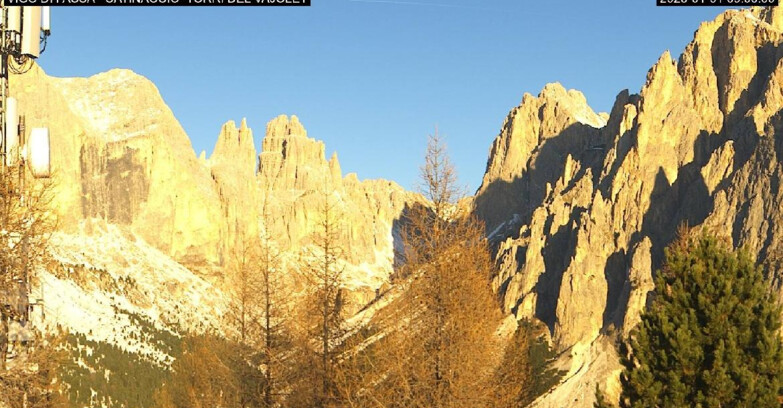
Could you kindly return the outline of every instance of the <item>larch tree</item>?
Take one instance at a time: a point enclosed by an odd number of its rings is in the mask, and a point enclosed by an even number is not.
[[[341,245],[341,236],[342,232],[341,217],[334,195],[323,192],[319,212],[318,230],[312,236],[311,252],[303,258],[303,276],[307,285],[307,293],[304,299],[303,315],[299,324],[303,326],[304,338],[299,341],[301,353],[299,361],[299,379],[290,399],[295,406],[330,407],[337,406],[339,402],[337,387],[337,368],[345,333],[345,312],[344,267],[343,263],[344,251]]]
[[[62,334],[51,336],[39,337],[33,347],[23,355],[19,356],[0,376],[0,406],[11,408],[64,408],[69,406],[67,399],[61,391],[60,365],[67,362],[66,354],[60,348]]]
[[[288,327],[288,317],[290,313],[289,294],[283,274],[284,262],[270,231],[271,218],[264,204],[262,215],[263,225],[257,236],[240,235],[231,257],[229,291],[231,302],[228,315],[230,326],[234,328],[240,363],[235,366],[240,387],[242,406],[254,406],[273,407],[278,406],[288,387],[289,368],[287,359],[292,347]]]
[[[262,352],[264,381],[261,393],[263,397],[263,406],[267,408],[278,406],[281,399],[289,386],[290,368],[290,355],[292,347],[292,340],[290,334],[288,317],[291,311],[288,301],[289,294],[284,278],[283,262],[281,255],[272,238],[269,228],[271,219],[265,207],[263,213],[264,227],[260,233],[260,238],[256,263],[259,272],[260,318],[258,323],[260,337],[259,345]]]
[[[192,334],[185,337],[183,342],[184,350],[182,355],[171,365],[172,373],[169,379],[155,392],[154,397],[155,406],[159,408],[238,408],[247,404],[242,401],[241,381],[235,368],[236,361],[233,360],[235,343],[227,341],[214,334]]]
[[[57,222],[50,208],[52,196],[52,183],[48,180],[25,180],[24,174],[26,169],[8,166],[0,176],[0,299],[6,307],[0,308],[1,321],[0,326],[0,368],[5,367],[8,336],[8,321],[26,320],[27,309],[25,300],[37,266],[42,265],[46,260],[49,237]]]
[[[259,244],[256,239],[240,234],[230,254],[227,271],[228,279],[227,287],[230,301],[230,306],[226,315],[229,325],[236,332],[234,337],[238,343],[244,346],[249,346],[255,342],[257,334],[255,324],[258,320],[259,311],[261,304],[259,293],[261,284],[261,280],[257,262],[259,255]]]
[[[457,202],[463,195],[457,184],[456,172],[446,152],[445,145],[437,133],[429,138],[424,164],[421,168],[422,192],[432,205],[413,206],[408,212],[403,230],[404,268],[398,276],[407,281],[408,288],[397,303],[402,328],[391,329],[387,340],[390,350],[397,350],[395,358],[389,360],[391,366],[384,382],[389,391],[383,394],[390,400],[388,406],[403,407],[435,407],[440,408],[486,406],[493,397],[493,370],[499,360],[496,331],[500,322],[500,310],[489,283],[492,264],[483,226],[476,218],[460,210]]]
[[[262,340],[263,332],[259,322],[263,319],[262,310],[263,298],[261,274],[259,268],[260,246],[259,239],[240,233],[230,255],[227,271],[228,277],[227,290],[230,302],[226,315],[230,329],[228,337],[236,346],[229,350],[232,363],[230,367],[238,383],[237,389],[240,407],[245,408],[257,405],[258,400],[262,397],[261,390],[265,387],[264,374],[261,369],[261,363],[263,359]]]
[[[34,180],[22,166],[8,166],[0,176],[0,406],[38,408],[63,406],[64,400],[57,370],[64,357],[56,348],[60,339],[39,333],[29,323],[30,316],[29,299],[36,278],[36,271],[50,259],[48,253],[48,240],[56,225],[56,218],[50,207],[53,193],[51,180]],[[17,327],[16,340],[11,339],[10,322]],[[33,342],[23,345],[20,337],[27,337],[30,334],[33,338],[24,340]]]

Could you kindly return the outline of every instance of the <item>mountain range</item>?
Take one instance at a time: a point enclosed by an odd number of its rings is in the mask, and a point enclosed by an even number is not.
[[[468,204],[485,225],[498,270],[491,280],[504,312],[516,319],[537,319],[549,328],[549,341],[559,356],[554,364],[566,373],[559,385],[535,401],[534,407],[592,407],[596,385],[617,396],[619,367],[614,341],[634,328],[653,288],[653,275],[681,225],[704,228],[755,254],[777,292],[783,296],[778,269],[783,251],[783,198],[781,191],[783,140],[776,136],[783,128],[783,11],[776,7],[727,11],[699,27],[689,45],[676,60],[666,51],[650,70],[640,92],[619,91],[610,113],[594,113],[581,92],[550,83],[536,96],[525,93],[520,104],[510,110],[490,148],[482,184]],[[156,340],[158,332],[218,327],[226,302],[222,279],[232,256],[245,238],[267,231],[291,262],[304,247],[318,222],[319,193],[337,198],[344,223],[341,239],[350,290],[359,309],[387,287],[395,266],[400,222],[408,206],[428,203],[422,196],[386,180],[360,180],[356,174],[343,174],[336,154],[327,160],[324,143],[310,137],[297,116],[278,116],[267,123],[260,150],[246,121],[224,123],[211,154],[197,157],[186,134],[151,81],[127,70],[113,70],[87,78],[54,78],[35,65],[31,71],[11,78],[11,94],[17,97],[28,127],[45,126],[51,128],[55,202],[59,228],[50,242],[54,263],[41,271],[39,287],[49,319],[93,341],[107,343],[165,365],[172,357]]]

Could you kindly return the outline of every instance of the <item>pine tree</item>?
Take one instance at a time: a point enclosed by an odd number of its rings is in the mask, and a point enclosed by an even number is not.
[[[703,234],[692,238],[682,237],[667,249],[665,265],[656,278],[656,291],[651,307],[642,317],[641,322],[630,338],[628,355],[623,362],[621,405],[625,407],[764,407],[780,406],[779,397],[783,380],[783,351],[779,332],[781,308],[773,297],[761,271],[746,251],[732,252],[728,246],[713,237]]]
[[[531,324],[527,322],[522,322],[504,350],[502,362],[494,374],[497,386],[492,400],[492,407],[502,408],[521,407],[527,405],[532,398],[533,369],[530,359],[530,346],[534,338]]]

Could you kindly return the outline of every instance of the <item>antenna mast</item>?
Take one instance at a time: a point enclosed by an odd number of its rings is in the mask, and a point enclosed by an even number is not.
[[[27,136],[24,117],[19,116],[18,101],[10,96],[9,79],[11,73],[22,74],[30,70],[38,56],[44,51],[50,31],[50,8],[46,6],[7,6],[0,0],[0,184],[0,192],[5,200],[19,200],[20,205],[27,206],[24,186],[27,163],[33,178],[46,178],[50,177],[50,149],[48,128],[33,128]],[[30,283],[28,265],[28,246],[27,233],[17,237],[5,222],[0,226],[1,232],[21,247],[24,258],[22,269],[10,277],[7,262],[2,262],[4,281],[0,283],[0,370],[5,370],[8,358],[10,334],[9,329],[12,323],[19,327],[25,326],[29,319],[30,309]],[[18,184],[13,187],[10,177],[18,176]],[[15,333],[18,340],[23,333]]]
[[[9,167],[18,165],[22,167],[25,161],[43,153],[41,149],[45,148],[45,152],[47,168],[42,171],[31,170],[36,178],[49,177],[48,160],[49,155],[48,130],[33,130],[39,145],[45,132],[46,146],[34,146],[26,142],[23,126],[24,120],[20,120],[16,98],[10,97],[9,79],[10,73],[23,74],[31,69],[35,61],[46,48],[47,39],[51,33],[50,24],[50,6],[5,6],[3,3],[0,8],[0,128],[2,135],[0,150],[0,170],[4,176]]]

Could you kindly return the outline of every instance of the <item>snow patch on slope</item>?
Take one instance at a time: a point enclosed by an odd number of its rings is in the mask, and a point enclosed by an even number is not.
[[[558,408],[572,406],[592,406],[595,400],[595,393],[596,379],[601,379],[598,384],[601,390],[610,395],[619,395],[619,375],[621,371],[620,359],[612,342],[609,338],[602,336],[588,344],[579,343],[572,347],[568,353],[563,353],[555,363],[555,368],[568,371],[561,382],[547,393],[537,398],[529,407],[535,408]]]
[[[579,123],[588,125],[594,128],[602,128],[607,125],[607,120],[599,115],[590,110],[589,107],[585,107],[579,111],[574,113],[574,119]]]
[[[132,71],[124,69],[115,69],[87,78],[51,78],[58,84],[66,102],[74,113],[84,119],[92,134],[101,136],[108,143],[153,133],[159,127],[158,123],[162,112],[159,107],[161,102],[149,99],[159,94],[150,81]]]
[[[88,339],[112,344],[126,351],[143,355],[156,362],[168,364],[172,358],[159,350],[150,331],[164,331],[175,334],[178,329],[197,331],[220,326],[219,320],[226,308],[225,296],[221,291],[134,235],[114,225],[91,221],[83,221],[80,232],[75,234],[55,233],[50,240],[50,252],[56,262],[39,273],[38,286],[32,294],[44,300],[44,326],[54,329],[51,325],[58,324],[72,332],[84,334]]]

